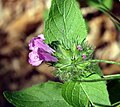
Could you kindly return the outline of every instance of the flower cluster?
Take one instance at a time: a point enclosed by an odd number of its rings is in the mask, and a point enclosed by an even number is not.
[[[80,46],[82,45],[78,45],[77,48],[77,50],[82,51],[84,49]],[[86,54],[82,54],[82,59],[86,60],[84,59],[86,59]]]
[[[56,51],[54,50],[48,45],[44,43],[44,41],[45,39],[43,34],[39,34],[41,35],[37,35],[39,36],[37,37],[32,38],[32,39],[29,44],[29,48],[31,51],[29,54],[29,63],[33,65],[33,66],[37,66],[41,64],[43,62],[57,62],[58,61],[56,57],[53,56],[53,53]]]

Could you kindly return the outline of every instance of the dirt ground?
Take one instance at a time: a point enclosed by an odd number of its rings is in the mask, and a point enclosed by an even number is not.
[[[44,63],[40,66],[39,67],[35,67],[31,66],[28,62],[28,44],[31,38],[34,37],[43,32],[43,22],[45,18],[45,14],[49,9],[51,4],[50,0],[0,0],[0,107],[13,107],[12,105],[8,104],[2,95],[3,91],[8,90],[12,91],[19,90],[24,88],[29,87],[35,84],[43,82],[50,80],[55,81],[59,81],[59,79],[55,77],[54,77],[52,73],[54,72],[55,68],[51,67]],[[110,19],[110,17],[97,10],[90,7],[84,7],[84,3],[81,10],[85,18],[88,22],[89,29],[89,33],[87,39],[90,44],[95,46],[95,51],[94,56],[99,59],[103,59],[116,61],[120,61],[120,32],[116,30],[116,29],[113,23]],[[110,74],[120,73],[120,67],[116,65],[107,64],[103,63],[99,64],[102,70],[105,75]],[[120,3],[116,0],[115,0],[112,11],[119,19],[120,16]]]

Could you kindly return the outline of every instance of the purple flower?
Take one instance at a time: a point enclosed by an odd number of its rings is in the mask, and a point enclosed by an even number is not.
[[[41,34],[37,36],[41,38],[41,40],[45,40],[44,36],[45,35]]]
[[[78,44],[77,49],[81,51],[82,50],[83,50],[80,44],[79,46]]]
[[[29,54],[29,63],[33,65],[33,66],[37,66],[41,64],[43,61],[46,62],[56,62],[59,60],[55,57],[51,55],[56,51],[54,50],[50,47],[48,46],[50,45],[45,44],[44,41],[45,39],[43,34],[40,35],[37,36],[39,37],[32,38],[32,39],[29,44],[29,49],[32,50]]]
[[[29,48],[30,50],[34,50],[35,47],[36,49],[36,47],[41,49],[42,50],[52,54],[54,54],[52,53],[56,51],[54,50],[50,47],[48,46],[50,45],[45,44],[43,40],[45,40],[44,35],[42,33],[41,35],[37,35],[39,36],[37,37],[32,38],[32,39],[29,44]]]
[[[57,62],[59,60],[57,58],[48,53],[43,52],[41,53],[40,54],[44,61],[51,62]]]
[[[86,59],[86,55],[84,54],[82,54],[82,58],[85,60]]]
[[[40,60],[40,55],[36,52],[38,51],[33,51],[29,53],[29,63],[33,65],[33,66],[37,66],[41,64],[43,60],[41,58]]]

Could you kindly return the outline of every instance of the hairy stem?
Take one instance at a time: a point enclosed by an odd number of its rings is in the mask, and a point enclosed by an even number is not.
[[[87,79],[83,80],[85,79],[81,80],[77,80],[77,82],[95,82],[104,81],[111,80],[120,79],[120,74],[115,74],[117,75],[113,75],[103,76],[103,78],[99,79],[93,79],[85,80]]]
[[[111,61],[105,60],[99,60],[95,59],[97,60],[87,60],[90,62],[102,62],[112,64],[120,65],[120,62]]]

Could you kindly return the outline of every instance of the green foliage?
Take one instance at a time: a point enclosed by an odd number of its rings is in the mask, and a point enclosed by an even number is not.
[[[95,63],[98,61],[90,62],[93,61],[93,47],[88,45],[87,43],[83,41],[82,44],[78,45],[81,47],[81,50],[78,50],[76,44],[73,44],[71,47],[71,49],[65,49],[62,45],[58,45],[55,55],[59,60],[58,63],[55,64],[56,69],[57,67],[56,76],[60,77],[61,80],[66,81],[73,80],[77,80],[81,78],[86,76],[86,73],[92,71],[91,73],[96,73],[100,75],[101,76],[103,75],[100,68],[99,69],[98,63]],[[86,57],[87,58],[83,59],[82,55],[86,55]]]
[[[70,48],[71,47],[73,42],[78,43],[76,42],[80,43],[86,38],[87,34],[85,22],[83,18],[82,14],[78,6],[78,5],[75,0],[52,0],[52,4],[49,15],[48,19],[45,22],[45,29],[44,34],[45,32],[46,41],[47,43],[51,43],[53,41],[60,41],[60,43],[64,44],[66,48]]]
[[[104,8],[104,6],[105,6],[110,9],[112,9],[113,1],[114,0],[87,0],[88,4],[92,6],[99,7],[97,8],[101,7]]]
[[[48,82],[46,83],[45,83],[31,87],[32,88],[25,89],[21,91],[15,92],[4,92],[4,95],[7,100],[11,103],[15,105],[17,107],[72,107],[66,103],[64,99],[61,94],[61,90],[62,84],[53,82]]]
[[[107,90],[105,82],[101,81],[102,82],[69,82],[65,83],[62,89],[62,94],[65,99],[68,103],[74,107],[84,107],[88,105],[89,105],[88,107],[90,107],[90,103],[91,104],[93,105],[91,106],[103,106],[101,107],[109,106],[111,105],[109,100],[109,96]],[[99,79],[100,77],[100,76],[96,74],[92,74],[94,75],[90,75],[87,79],[86,77],[86,80],[91,79]]]
[[[112,64],[116,64],[120,65],[120,63],[111,61],[101,60],[93,60],[93,48],[88,45],[84,44],[84,40],[86,39],[87,34],[86,25],[84,20],[77,3],[76,4],[76,0],[52,0],[52,4],[49,15],[46,21],[45,22],[45,31],[44,31],[46,39],[46,42],[50,44],[56,51],[55,55],[58,59],[58,61],[56,65],[54,64],[58,71],[59,71],[57,76],[59,76],[63,81],[66,80],[65,84],[58,83],[52,82],[43,83],[21,91],[15,92],[4,92],[4,95],[7,100],[11,103],[17,107],[90,107],[94,106],[96,107],[100,106],[103,107],[107,106],[111,106],[111,104],[109,100],[109,97],[106,86],[106,80],[116,79],[120,79],[120,75],[110,76],[103,76],[99,67],[98,66],[98,62],[103,62]],[[112,0],[88,0],[90,4],[100,7],[103,6],[102,9],[104,9],[111,8]],[[110,89],[109,88],[110,98],[112,104],[120,100],[116,93],[120,90],[119,88],[113,88],[120,86],[118,85]],[[77,48],[78,44],[82,46],[82,50],[78,50]],[[86,54],[86,58],[82,58],[82,54]],[[110,11],[104,10],[108,13]],[[108,8],[103,8],[104,6]],[[119,22],[118,19],[117,22]],[[116,92],[113,91],[116,90]],[[47,12],[46,15],[47,17]],[[118,98],[117,100],[115,99]],[[114,104],[117,105],[119,104]]]
[[[57,54],[55,54],[59,60],[57,64],[55,64],[56,69],[57,67],[56,75],[60,77],[61,80],[66,81],[73,80],[77,80],[85,76],[86,76],[86,72],[92,71],[94,72],[98,72],[96,73],[100,74],[101,70],[96,68],[98,67],[96,63],[91,63],[88,61],[86,61],[92,59],[93,55],[93,49],[87,45],[85,44],[87,43],[84,43],[80,46],[82,46],[82,50],[78,50],[76,45],[74,43],[71,49],[64,49],[64,47],[60,45],[60,47],[59,45],[56,53]],[[83,59],[82,56],[84,53],[87,56],[86,59]],[[92,67],[89,67],[90,66]]]
[[[109,16],[113,22],[117,30],[120,31],[120,22],[119,18],[116,17],[116,15],[114,15],[111,11],[113,3],[113,0],[88,0],[88,4],[94,7],[95,7]]]
[[[104,2],[103,3],[107,8],[112,9],[113,5],[113,0],[100,0]]]

